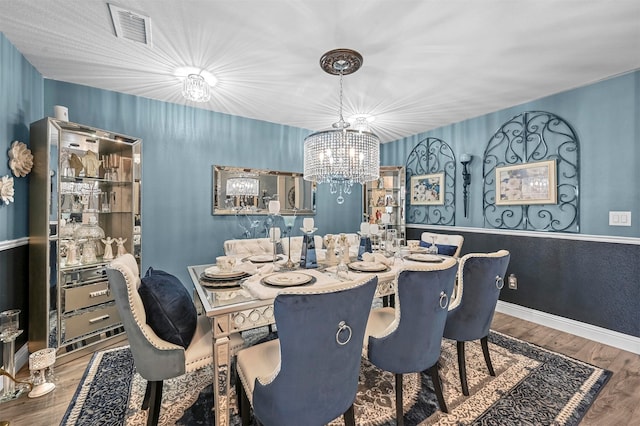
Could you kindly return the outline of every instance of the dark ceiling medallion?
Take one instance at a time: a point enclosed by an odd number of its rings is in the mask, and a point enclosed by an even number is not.
[[[333,75],[348,75],[354,73],[362,66],[363,58],[361,54],[351,49],[335,49],[325,53],[320,60],[320,67],[326,72]]]

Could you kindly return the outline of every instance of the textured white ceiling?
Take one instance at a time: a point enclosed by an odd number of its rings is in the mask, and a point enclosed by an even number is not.
[[[116,38],[106,1],[86,0],[0,0],[0,30],[44,77],[313,130],[325,129],[337,120],[339,78],[325,73],[319,66],[319,57],[333,48],[353,48],[364,56],[364,64],[357,73],[344,77],[345,118],[357,113],[375,114],[373,129],[383,141],[390,141],[590,83],[640,68],[640,0],[341,0],[215,0],[203,1],[149,0],[114,0],[114,4],[151,17],[152,47]],[[174,75],[177,68],[188,66],[204,68],[219,79],[210,102],[201,105],[185,101],[181,95],[181,81]]]

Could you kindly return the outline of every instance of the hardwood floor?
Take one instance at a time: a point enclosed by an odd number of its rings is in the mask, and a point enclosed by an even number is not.
[[[612,371],[613,375],[583,419],[581,425],[628,425],[637,424],[640,417],[640,356],[634,354],[509,316],[504,314],[496,313],[492,326],[495,330]],[[34,399],[23,396],[14,401],[0,404],[0,422],[9,421],[11,426],[42,426],[59,425],[61,420],[91,357],[88,355],[56,367],[57,387],[51,394]],[[18,376],[25,379],[28,375],[28,369],[23,367]],[[119,342],[113,346],[121,346],[123,342]]]

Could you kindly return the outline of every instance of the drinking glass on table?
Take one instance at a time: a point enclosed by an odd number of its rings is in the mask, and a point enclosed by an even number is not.
[[[397,238],[397,230],[395,229],[387,229],[385,237],[385,251],[389,254],[393,254],[392,250],[394,245],[394,240],[398,239]]]
[[[344,246],[339,246],[338,249],[338,254],[337,254],[339,261],[338,265],[336,267],[336,278],[339,280],[348,280],[348,267],[344,260],[344,250],[345,250]]]
[[[379,228],[380,227],[376,224],[370,224],[369,228],[369,232],[371,236],[372,240],[372,251],[375,252],[380,250]]]
[[[396,259],[397,260],[402,261],[402,238],[397,238],[397,237],[390,241],[387,241],[387,250],[393,257],[393,263],[395,264]]]
[[[432,254],[438,254],[438,250],[437,246],[435,242],[435,237],[431,237],[431,244],[427,249],[427,253]]]

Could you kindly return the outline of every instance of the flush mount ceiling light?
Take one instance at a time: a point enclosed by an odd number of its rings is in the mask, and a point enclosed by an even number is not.
[[[211,96],[211,87],[202,75],[198,74],[188,74],[184,80],[183,84],[182,95],[188,100],[196,102],[206,102],[210,100]]]
[[[340,76],[340,91],[339,120],[332,125],[332,129],[320,131],[309,135],[304,141],[304,179],[310,181],[318,183],[329,183],[331,194],[339,193],[336,201],[341,205],[344,201],[343,193],[350,194],[353,183],[363,183],[379,179],[379,139],[374,133],[367,129],[350,129],[350,124],[343,119],[343,76],[354,73],[361,67],[363,59],[360,53],[350,49],[335,49],[324,54],[320,60],[320,66],[327,73]]]

